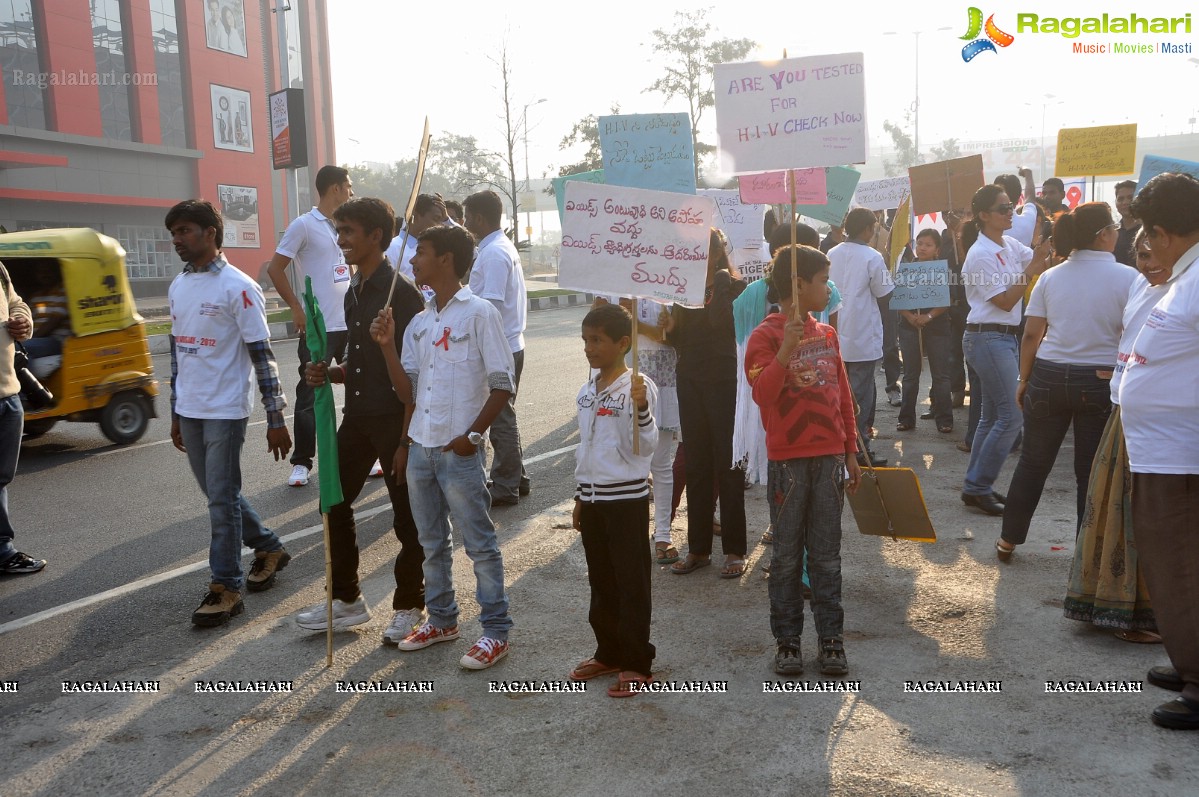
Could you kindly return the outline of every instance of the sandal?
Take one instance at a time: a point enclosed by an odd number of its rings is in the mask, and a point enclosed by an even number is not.
[[[1008,562],[1015,550],[1015,546],[1006,543],[1001,539],[997,540],[995,545],[998,559],[1002,562]]]
[[[724,579],[731,579],[740,578],[744,573],[746,562],[744,558],[740,558],[726,561],[721,570],[719,576]]]
[[[607,689],[607,694],[614,698],[624,698],[636,696],[641,690],[637,688],[653,683],[652,678],[630,671],[621,671],[618,676],[617,684]]]
[[[702,558],[688,554],[685,559],[676,562],[670,566],[670,572],[680,575],[688,574],[698,569],[712,565],[710,557]]]
[[[946,424],[942,425],[938,425],[937,429],[939,433],[948,434],[953,432],[954,428],[952,424]]]
[[[1121,640],[1134,643],[1151,644],[1158,644],[1162,642],[1162,637],[1158,634],[1153,632],[1142,630],[1121,630],[1115,632],[1115,636]]]
[[[569,674],[570,679],[574,681],[585,681],[605,675],[619,672],[619,667],[612,666],[602,663],[593,657],[580,662]]]
[[[660,542],[655,544],[656,557],[655,562],[659,565],[667,565],[672,564],[680,559],[680,555],[675,547],[669,543]]]

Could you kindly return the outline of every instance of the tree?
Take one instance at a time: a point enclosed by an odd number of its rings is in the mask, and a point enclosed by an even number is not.
[[[944,139],[940,146],[934,146],[930,149],[934,162],[938,162],[955,158],[962,157],[963,154],[958,146],[958,139],[954,138]]]
[[[446,133],[432,139],[426,174],[427,182],[430,170],[448,186],[448,195],[462,197],[486,188],[497,189],[506,196],[509,192],[504,175],[504,163],[497,153],[481,149],[475,137]]]
[[[689,11],[675,11],[675,24],[668,29],[654,29],[653,52],[666,55],[665,74],[644,91],[662,93],[668,100],[678,96],[686,97],[688,103],[692,132],[697,182],[699,177],[701,157],[715,151],[715,147],[698,141],[698,130],[704,111],[715,106],[713,65],[743,60],[756,45],[751,39],[712,39],[712,24],[706,19],[712,8]]]
[[[889,121],[884,121],[883,128],[892,137],[895,153],[895,161],[884,160],[884,171],[887,177],[899,176],[907,173],[908,168],[920,162],[913,140],[902,127]],[[905,115],[905,125],[910,120],[911,116],[910,112]]]
[[[593,114],[585,117],[574,124],[570,131],[560,142],[559,149],[566,150],[585,143],[587,148],[581,160],[560,168],[557,176],[564,176],[603,169],[603,160],[598,127],[598,117]],[[618,103],[613,103],[610,113],[615,116],[621,111]],[[552,194],[552,187],[546,190]]]

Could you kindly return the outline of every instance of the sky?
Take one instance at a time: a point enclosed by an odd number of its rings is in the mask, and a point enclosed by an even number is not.
[[[873,151],[886,140],[883,121],[901,122],[916,100],[917,30],[919,35],[919,141],[922,152],[948,138],[983,140],[1054,137],[1058,128],[1137,123],[1139,137],[1193,132],[1199,111],[1199,6],[1177,0],[1006,0],[979,7],[1000,29],[1016,37],[1010,46],[963,61],[970,2],[803,2],[750,3],[715,0],[710,5],[648,0],[634,4],[523,2],[396,3],[392,0],[340,0],[330,6],[330,34],[337,155],[342,164],[414,158],[426,114],[434,135],[444,131],[475,136],[485,149],[502,150],[504,142],[498,54],[506,40],[511,65],[514,112],[518,116],[528,102],[528,161],[530,176],[556,175],[559,167],[577,160],[580,151],[561,151],[558,144],[574,123],[589,114],[605,114],[618,102],[622,113],[686,111],[686,101],[643,91],[662,73],[663,57],[652,52],[653,29],[671,27],[676,9],[713,8],[709,16],[718,37],[749,38],[758,44],[746,60],[851,52],[864,52],[868,136]],[[1134,10],[1141,17],[1191,17],[1191,33],[1061,36],[1054,33],[1017,33],[1017,13],[1035,13],[1039,18],[1126,17]],[[1192,52],[1179,54],[1084,54],[1072,52],[1073,43],[1186,44]],[[715,112],[709,108],[700,126],[700,139],[715,143]],[[517,153],[517,177],[524,177],[523,137]]]

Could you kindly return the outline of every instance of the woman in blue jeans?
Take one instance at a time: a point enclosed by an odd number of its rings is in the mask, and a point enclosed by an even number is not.
[[[967,361],[977,374],[984,391],[980,419],[973,440],[971,456],[961,496],[963,502],[990,515],[1003,515],[1003,497],[995,494],[992,488],[1022,426],[1020,412],[1015,400],[1018,377],[1017,335],[1021,319],[1021,300],[1029,280],[1045,270],[1050,241],[1043,241],[1035,251],[1003,233],[1012,226],[1013,205],[1000,185],[987,185],[977,191],[972,200],[973,218],[963,224],[962,243],[967,252],[961,273],[970,307],[962,347]]]
[[[1057,253],[1068,259],[1045,273],[1035,285],[1025,312],[1026,324],[1020,351],[1020,383],[1015,397],[1023,406],[1026,434],[1021,456],[1010,485],[997,552],[1000,559],[1006,562],[1016,546],[1026,541],[1030,523],[1068,427],[1073,427],[1076,486],[1077,524],[1082,524],[1092,463],[1111,410],[1110,381],[1118,350],[1124,309],[1138,271],[1115,260],[1114,253],[1119,227],[1106,203],[1090,202],[1060,216],[1053,227],[1053,244]]]

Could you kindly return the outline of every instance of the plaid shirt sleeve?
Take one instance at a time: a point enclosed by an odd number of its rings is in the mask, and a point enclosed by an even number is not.
[[[277,367],[269,339],[258,341],[246,343],[254,367],[256,378],[262,395],[263,405],[266,410],[268,429],[285,427],[284,410],[287,404],[281,385]]]
[[[168,336],[169,340],[171,369],[170,384],[170,403],[172,418],[175,414],[176,398],[175,388],[178,376],[178,363],[176,350],[175,338],[173,334]]]

